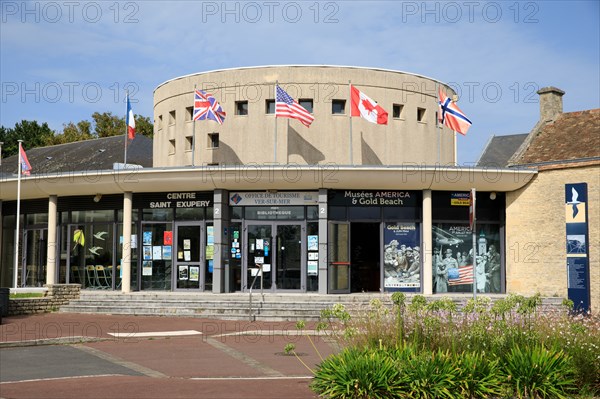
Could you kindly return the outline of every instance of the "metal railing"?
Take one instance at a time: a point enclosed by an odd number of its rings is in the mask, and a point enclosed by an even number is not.
[[[255,320],[253,320],[252,301],[252,296],[254,285],[256,281],[256,280],[260,275],[260,284],[261,296],[263,296],[263,301],[264,299],[263,284],[263,264],[256,264],[256,267],[259,269],[253,279],[249,289],[249,321],[251,322]]]

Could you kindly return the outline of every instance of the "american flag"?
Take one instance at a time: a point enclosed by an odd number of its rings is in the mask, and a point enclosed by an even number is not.
[[[299,120],[304,126],[310,127],[311,123],[313,122],[314,118],[310,113],[297,102],[287,93],[277,85],[276,88],[276,98],[275,117],[285,117]]]
[[[201,90],[195,90],[194,103],[193,120],[203,120],[210,119],[215,121],[220,124],[222,124],[225,118],[226,114],[218,102],[212,95]]]
[[[458,271],[457,275],[456,273],[452,274],[449,271],[448,280],[448,285],[473,284],[473,265],[467,265],[465,266],[459,266],[457,270]]]
[[[440,123],[461,134],[466,135],[472,123],[453,101],[449,98],[439,89],[439,99],[438,103],[440,108],[439,116],[438,116]]]

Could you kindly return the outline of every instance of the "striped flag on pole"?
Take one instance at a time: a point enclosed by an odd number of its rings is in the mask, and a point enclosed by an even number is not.
[[[466,135],[472,123],[453,101],[444,94],[440,88],[439,93],[439,99],[438,103],[440,108],[440,111],[438,116],[440,123],[445,125],[454,131]]]
[[[29,162],[26,154],[25,151],[21,145],[19,145],[19,152],[20,150],[19,159],[19,167],[21,175],[25,175],[29,176],[32,168]]]
[[[128,94],[127,95],[127,114],[126,118],[127,130],[127,135],[129,140],[133,140],[135,137],[135,121],[133,112],[131,106]]]
[[[466,265],[464,266],[459,266],[458,268],[454,268],[448,269],[448,285],[456,285],[469,284],[473,284],[473,265]]]
[[[291,118],[299,120],[305,127],[309,127],[315,118],[287,93],[277,85],[276,88],[276,98],[275,117],[282,117]]]

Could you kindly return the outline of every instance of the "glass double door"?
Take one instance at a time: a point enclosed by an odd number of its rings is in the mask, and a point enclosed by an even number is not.
[[[47,234],[47,229],[25,229],[23,235],[23,247],[22,266],[19,271],[19,286],[34,287],[40,287],[44,285],[46,281],[47,242],[46,238]]]
[[[247,223],[246,228],[246,249],[245,260],[246,268],[244,285],[248,290],[251,286],[254,290],[260,289],[274,291],[279,290],[293,290],[297,291],[304,290],[306,283],[305,260],[303,239],[305,228],[303,223],[295,223],[268,222],[264,223]]]
[[[180,222],[175,225],[175,286],[176,289],[191,289],[207,291],[212,290],[213,272],[214,244],[214,239],[213,226],[195,223],[182,223]]]

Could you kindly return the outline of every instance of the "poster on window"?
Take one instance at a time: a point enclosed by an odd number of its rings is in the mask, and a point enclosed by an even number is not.
[[[152,261],[143,261],[142,266],[142,275],[145,276],[152,276]]]
[[[181,280],[188,280],[188,266],[186,265],[180,265],[178,268],[178,279]]]
[[[197,266],[190,266],[189,269],[189,280],[192,281],[199,281],[199,267]]]
[[[143,245],[151,245],[152,243],[152,232],[150,231],[144,231],[143,234]]]
[[[387,289],[401,289],[420,290],[421,284],[421,268],[420,235],[419,226],[415,223],[389,223],[385,223],[384,236],[384,287]]]
[[[433,293],[459,292],[468,293],[473,292],[473,283],[477,283],[477,292],[501,293],[501,260],[499,252],[500,244],[498,225],[477,225],[476,240],[476,268],[473,270],[473,245],[472,234],[468,224],[448,224],[437,224],[432,227],[434,249],[432,262],[433,286]]]

